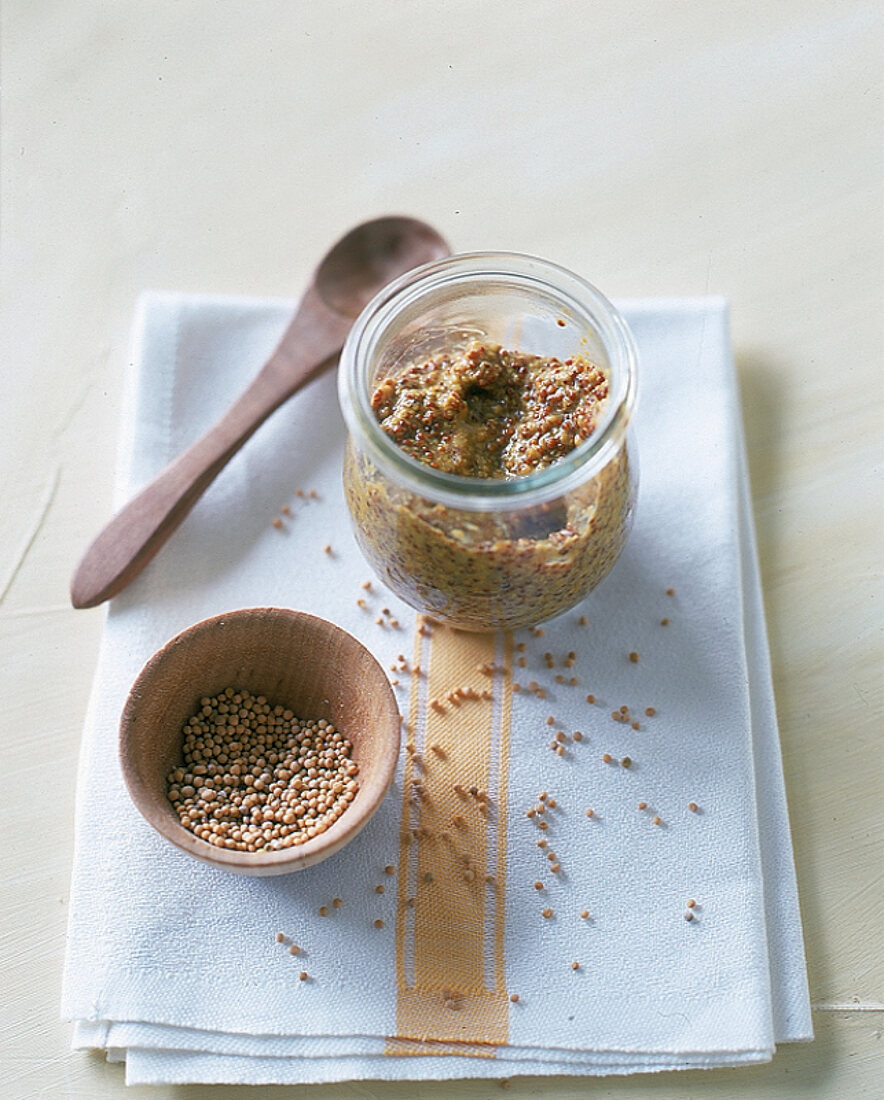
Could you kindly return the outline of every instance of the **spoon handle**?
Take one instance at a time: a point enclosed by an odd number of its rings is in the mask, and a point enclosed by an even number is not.
[[[122,591],[150,562],[224,466],[275,409],[308,382],[335,363],[351,322],[325,311],[319,326],[310,290],[274,354],[231,408],[209,429],[120,510],[92,542],[75,571],[71,585],[71,601],[75,608],[94,607]]]

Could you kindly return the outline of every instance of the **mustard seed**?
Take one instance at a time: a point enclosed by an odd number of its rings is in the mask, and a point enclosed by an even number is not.
[[[374,927],[377,929],[384,929],[384,921],[381,919],[376,919],[374,922]]]
[[[288,949],[290,955],[295,956],[300,955],[300,947],[296,944],[291,944]]]
[[[578,619],[578,625],[582,626],[586,626],[588,624],[588,620],[586,616],[582,615]]]
[[[694,920],[694,913],[691,909],[687,909],[684,914],[684,919],[689,922]]]
[[[594,815],[594,810],[590,808],[586,810],[586,817],[591,819]]]
[[[554,914],[554,910],[550,908],[546,908],[542,910],[542,916],[547,919],[551,918]]]
[[[384,869],[386,875],[394,875],[396,870],[395,865],[386,865]]]
[[[645,715],[648,717],[652,717],[656,715],[656,708],[650,706],[645,709]]]
[[[228,688],[213,697],[202,697],[198,710],[183,727],[182,763],[168,775],[168,798],[182,825],[201,840],[218,847],[248,851],[275,850],[301,844],[322,833],[349,807],[358,791],[358,766],[350,759],[351,743],[326,720],[307,721],[296,718],[291,710],[243,690]]]
[[[695,899],[692,898],[687,901],[687,909],[691,909],[695,908],[697,903]]]
[[[342,899],[338,897],[333,899],[332,904],[335,909],[342,907]]]
[[[671,587],[666,589],[666,595],[671,597],[675,595],[675,589]]]
[[[602,754],[602,761],[607,764],[613,763],[613,758],[611,754],[607,752]]]
[[[586,702],[591,705],[595,704],[596,698],[593,693],[586,696]]]
[[[308,980],[308,973],[305,971],[301,971],[299,974],[299,980],[303,982],[304,981]]]
[[[561,869],[561,865],[557,862],[551,864],[550,869],[553,873],[558,873]]]
[[[638,804],[638,808],[639,810],[643,810],[647,809],[647,802],[645,801],[639,801]]]
[[[385,887],[382,885],[377,885],[375,888],[375,892],[378,894],[384,894],[385,892]]]
[[[692,801],[688,805],[689,810],[694,813],[698,812],[699,808],[698,804]]]
[[[628,769],[632,766],[632,759],[628,756],[624,756],[621,760],[621,767]]]
[[[327,906],[321,906],[318,911],[319,915],[323,917],[327,916],[329,911]]]
[[[572,735],[573,740],[576,742],[581,742],[583,738],[583,735],[581,731],[575,731]]]
[[[634,663],[638,663],[640,658],[638,653],[634,651],[629,653],[629,658],[630,662]]]
[[[588,910],[585,909],[580,912],[580,918],[585,920],[589,918],[590,915]]]
[[[540,881],[536,881],[534,884],[534,888],[539,891],[543,889],[543,883]]]
[[[281,944],[286,942],[286,935],[279,931],[276,935],[276,942]]]
[[[662,824],[662,819],[658,816],[654,816],[652,820],[652,825],[653,823],[656,827]]]
[[[283,522],[281,518],[277,517],[272,521],[272,526],[278,530],[283,529]]]
[[[579,969],[580,965],[578,961],[574,960],[571,964],[571,969],[575,971]]]
[[[512,1004],[518,1003],[520,998],[518,993],[512,993],[509,998]]]
[[[660,625],[664,627],[668,626],[670,622],[669,618],[664,618],[660,620]]]

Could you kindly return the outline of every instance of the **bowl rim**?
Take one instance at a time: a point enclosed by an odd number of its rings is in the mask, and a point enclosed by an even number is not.
[[[296,609],[262,606],[241,608],[201,619],[175,634],[147,660],[129,690],[121,714],[118,730],[118,755],[125,784],[133,803],[147,823],[180,850],[209,865],[240,873],[269,874],[299,870],[324,860],[355,838],[380,806],[393,783],[401,746],[401,716],[393,688],[375,654],[357,638],[330,620]],[[306,628],[330,630],[346,639],[346,644],[365,654],[378,671],[380,683],[371,685],[371,690],[380,696],[384,720],[389,718],[389,751],[382,751],[371,774],[371,784],[361,783],[355,800],[326,831],[298,845],[268,851],[250,852],[239,849],[218,848],[199,838],[174,819],[174,814],[157,813],[127,747],[131,736],[131,728],[146,690],[162,666],[185,648],[198,635],[210,633],[231,620],[254,620],[258,617],[295,623]]]

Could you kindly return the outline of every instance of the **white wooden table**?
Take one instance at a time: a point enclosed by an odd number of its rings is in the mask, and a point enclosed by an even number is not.
[[[881,123],[884,11],[859,0],[598,1],[431,0],[152,0],[6,0],[3,9],[3,303],[0,588],[0,672],[3,703],[2,1096],[105,1098],[124,1094],[122,1068],[69,1050],[69,1026],[58,1019],[80,731],[97,651],[102,612],[74,612],[67,604],[68,577],[87,542],[108,517],[127,333],[136,296],[144,287],[294,296],[326,246],[349,225],[380,212],[411,212],[436,224],[458,250],[497,248],[537,253],[578,270],[612,296],[725,294],[732,304],[817,1035],[813,1045],[781,1049],[771,1065],[750,1069],[599,1081],[515,1079],[509,1096],[874,1097],[884,1094],[884,939],[881,934],[882,854],[881,491],[882,201]],[[285,1096],[459,1097],[498,1096],[496,1083],[290,1088]],[[134,1089],[146,1097],[255,1096],[244,1089]]]

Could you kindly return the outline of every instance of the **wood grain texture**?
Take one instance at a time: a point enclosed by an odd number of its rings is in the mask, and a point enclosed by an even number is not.
[[[880,348],[884,346],[881,151],[881,6],[862,0],[683,4],[674,0],[530,5],[458,0],[415,8],[383,0],[298,5],[240,0],[116,4],[7,1],[2,5],[3,135],[2,377],[0,675],[3,702],[2,901],[2,1089],[10,1097],[252,1098],[253,1089],[124,1089],[121,1068],[68,1050],[70,1029],[58,1017],[77,754],[102,617],[68,609],[66,586],[80,550],[108,517],[129,325],[137,295],[145,288],[291,296],[307,283],[313,263],[339,229],[390,209],[410,211],[437,225],[456,249],[510,248],[545,256],[581,273],[613,297],[723,293],[731,300],[813,1001],[831,1004],[884,1004],[884,959],[878,915],[882,909],[881,612]],[[816,1012],[817,1041],[779,1052],[770,1067],[600,1082],[515,1080],[511,1096],[874,1098],[880,1097],[882,1016],[876,1012]],[[292,1097],[477,1098],[500,1096],[498,1085],[469,1082],[273,1090]]]

